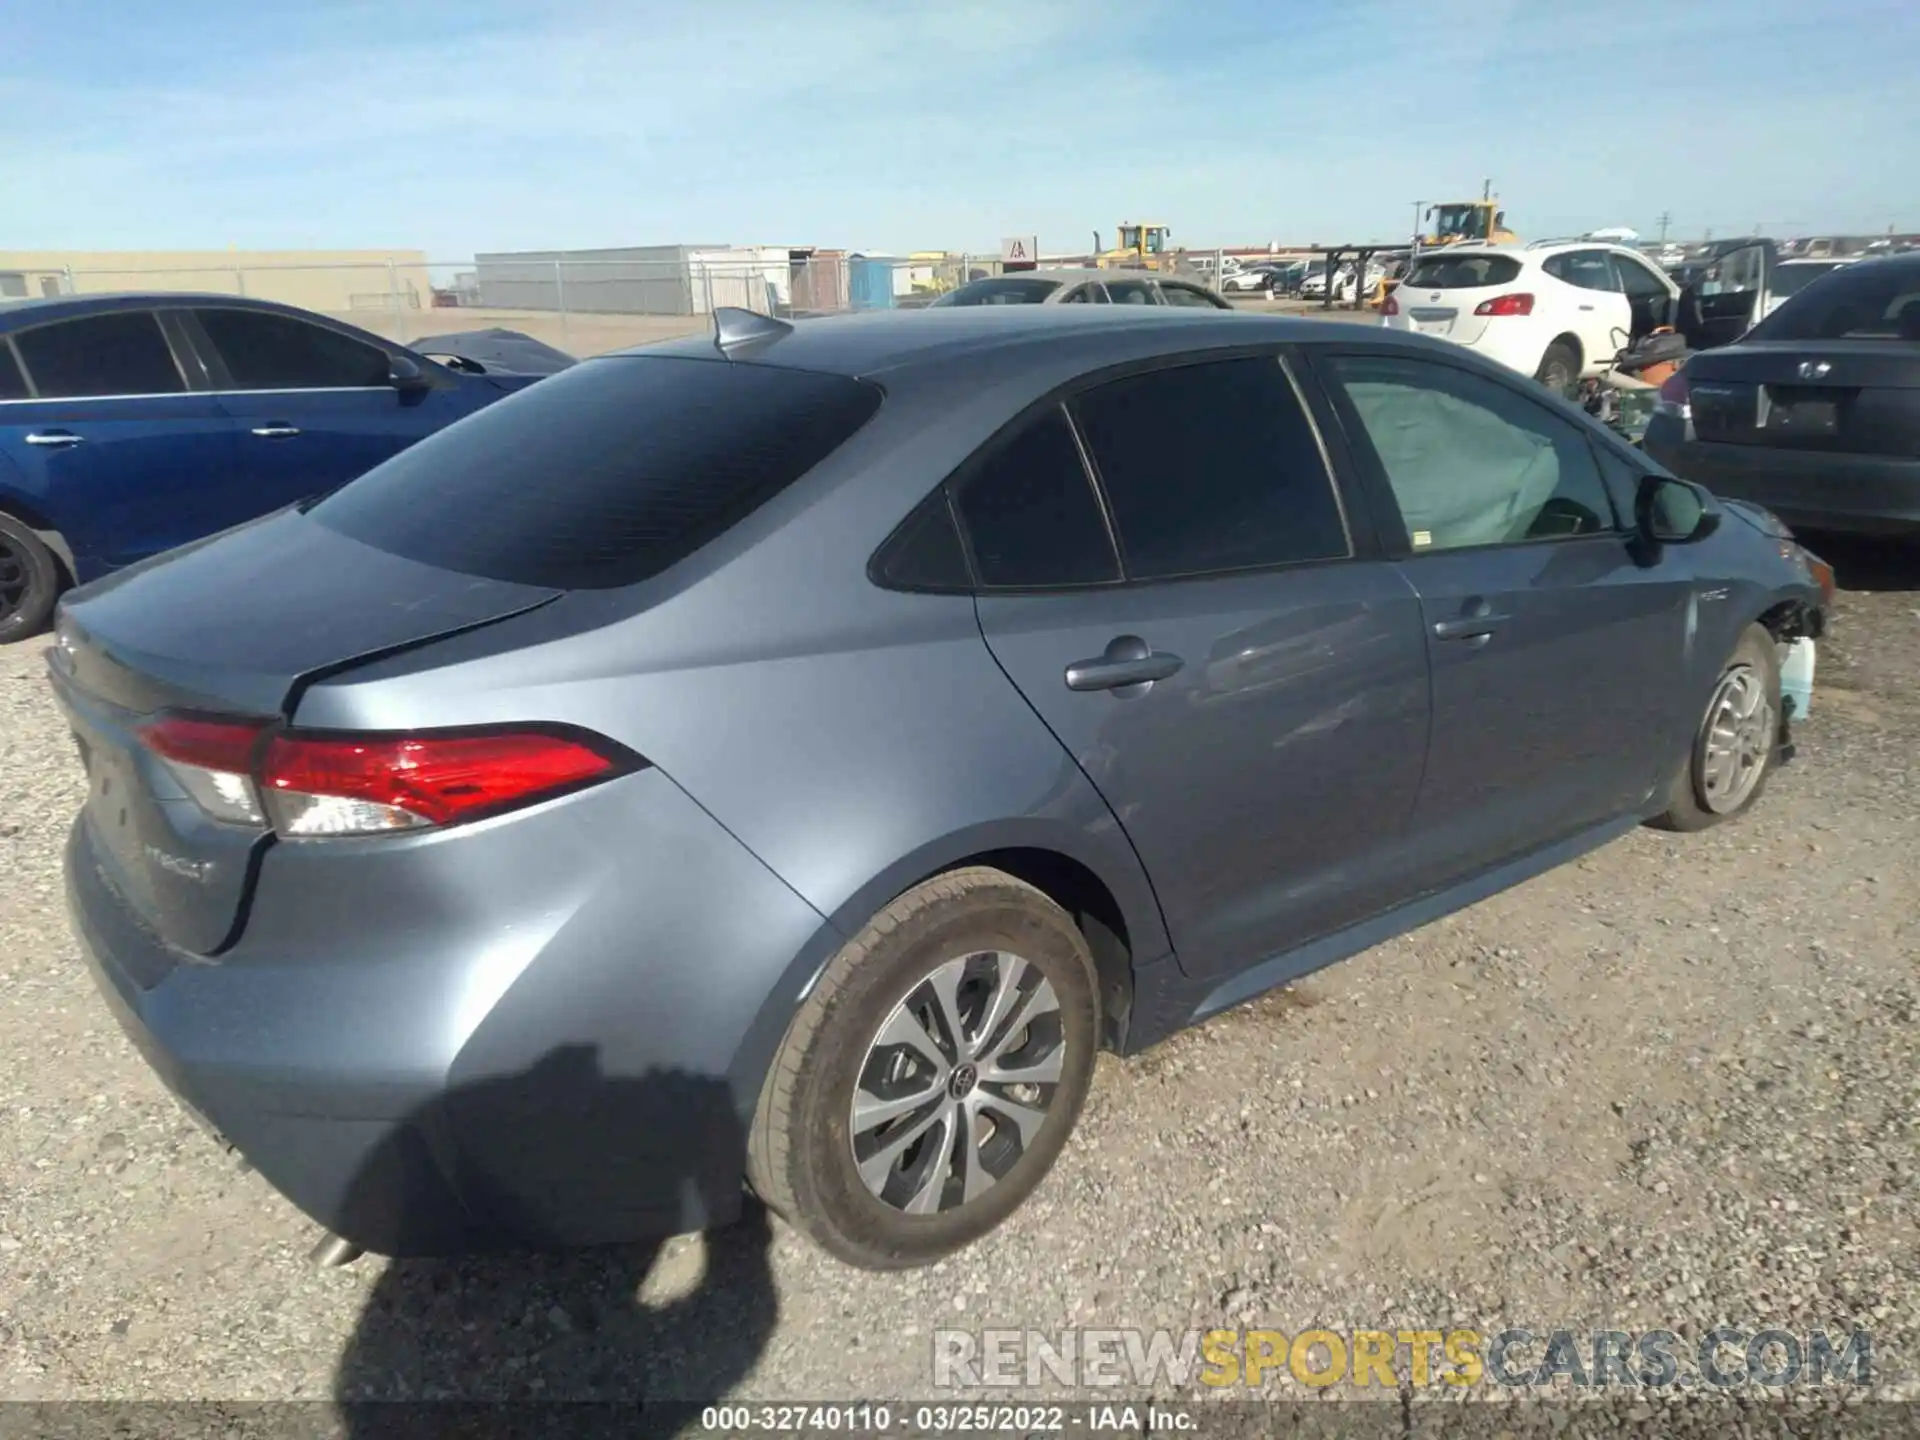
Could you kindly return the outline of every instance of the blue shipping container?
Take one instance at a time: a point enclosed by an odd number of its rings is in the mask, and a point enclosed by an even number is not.
[[[890,261],[859,258],[849,260],[849,299],[852,310],[890,309],[894,307],[893,278],[893,265]]]

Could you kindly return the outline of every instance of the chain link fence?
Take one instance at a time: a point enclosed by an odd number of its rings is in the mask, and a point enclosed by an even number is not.
[[[176,269],[17,269],[0,275],[7,296],[155,292],[260,298],[299,306],[413,346],[440,335],[499,327],[520,331],[575,355],[587,356],[709,329],[713,310],[726,305],[789,319],[923,307],[967,281],[1004,273],[1000,257],[946,252],[877,257],[845,252],[650,247],[629,252],[502,252],[454,262],[406,260],[324,264],[195,264]],[[1229,262],[1219,251],[1158,257],[1159,269],[1214,283]],[[1093,266],[1097,256],[1049,256],[1042,268]]]

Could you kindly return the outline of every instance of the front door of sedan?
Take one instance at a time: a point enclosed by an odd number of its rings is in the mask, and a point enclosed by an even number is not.
[[[1672,550],[1651,559],[1634,541],[1622,489],[1603,478],[1596,436],[1520,386],[1434,357],[1344,351],[1319,360],[1357,467],[1368,481],[1378,521],[1421,601],[1431,661],[1433,720],[1428,762],[1413,826],[1425,883],[1439,886],[1640,810],[1679,757],[1662,752],[1685,700],[1691,567]]]
[[[1427,676],[1419,603],[1394,564],[1371,554],[1368,527],[1349,524],[1315,431],[1278,357],[1270,354],[1165,366],[1106,381],[1042,412],[955,478],[953,494],[981,589],[978,617],[995,658],[1110,805],[1149,873],[1183,971],[1219,979],[1383,909],[1402,895],[1392,850],[1414,805],[1427,737]]]
[[[393,357],[387,350],[347,333],[273,311],[204,305],[191,312],[196,344],[205,349],[221,405],[236,420],[241,482],[229,495],[232,524],[344,484],[474,408],[465,388],[428,382],[408,393],[396,388],[392,378]]]
[[[17,395],[0,405],[0,452],[12,461],[26,502],[65,538],[81,582],[222,528],[218,496],[231,477],[236,460],[234,424],[210,395],[193,391],[153,310],[115,309],[48,322],[15,331],[12,340],[22,373]]]

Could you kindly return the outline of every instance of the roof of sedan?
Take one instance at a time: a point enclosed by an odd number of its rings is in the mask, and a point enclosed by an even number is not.
[[[737,348],[737,359],[851,375],[870,375],[998,348],[1014,350],[1064,337],[1165,332],[1170,351],[1185,342],[1207,345],[1252,344],[1353,336],[1352,324],[1231,311],[1135,306],[970,306],[804,319],[787,332]],[[713,337],[708,333],[620,351],[623,356],[667,355],[715,359],[719,353]],[[1369,339],[1388,332],[1369,331]]]
[[[305,313],[298,307],[258,297],[237,296],[229,293],[182,291],[116,291],[0,299],[0,320],[17,320],[33,323],[64,311],[79,313],[154,306],[202,305],[212,304],[274,310],[296,314]]]

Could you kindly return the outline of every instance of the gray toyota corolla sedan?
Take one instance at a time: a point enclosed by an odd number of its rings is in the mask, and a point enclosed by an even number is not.
[[[717,334],[581,363],[440,433],[335,492],[74,591],[60,610],[50,668],[92,787],[67,851],[71,913],[101,989],[135,1043],[186,1105],[335,1237],[389,1254],[604,1242],[725,1222],[750,1190],[834,1254],[867,1267],[921,1264],[983,1234],[1039,1185],[1077,1120],[1099,1048],[1132,1053],[1193,1022],[1563,862],[1650,818],[1694,830],[1750,807],[1786,748],[1793,668],[1821,630],[1831,576],[1771,517],[1676,480],[1536,386],[1444,343],[1346,325],[1163,308],[1030,306],[781,323],[723,311]]]

